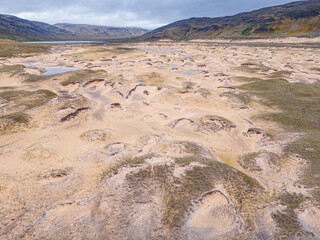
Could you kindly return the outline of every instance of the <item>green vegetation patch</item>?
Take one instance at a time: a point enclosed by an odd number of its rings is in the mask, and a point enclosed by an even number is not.
[[[299,208],[300,204],[302,204],[305,200],[305,198],[303,194],[290,193],[287,192],[282,194],[278,197],[278,201],[279,200],[281,205],[285,206],[285,209],[272,214],[272,217],[276,222],[281,231],[280,234],[287,236],[291,236],[298,235],[304,233],[297,218],[295,211]]]
[[[42,80],[48,79],[50,77],[40,75],[32,74],[25,72],[25,66],[23,65],[7,65],[5,66],[1,66],[0,69],[0,73],[10,73],[11,78],[12,77],[15,76],[19,76],[23,77],[24,81],[29,82],[36,82]]]
[[[102,47],[98,48],[92,48],[83,52],[75,54],[71,54],[68,56],[83,57],[84,57],[92,55],[92,54],[99,55],[103,54],[105,56],[110,56],[108,57],[114,56],[127,54],[135,52],[138,52],[137,49],[133,48],[118,47],[114,48],[107,48]]]
[[[262,117],[267,120],[271,120],[279,123],[289,131],[302,133],[305,135],[285,148],[286,154],[298,154],[309,162],[309,167],[306,169],[302,183],[313,189],[313,197],[320,203],[320,118],[320,86],[300,83],[291,83],[285,80],[271,79],[242,85],[237,88],[247,91],[246,92],[260,97],[264,99],[263,103],[268,106],[277,106],[282,112],[264,114]]]
[[[179,158],[175,160],[176,163],[183,166],[197,161],[205,166],[196,166],[186,172],[184,178],[171,178],[173,167],[165,166],[154,168],[154,172],[152,175],[156,177],[160,184],[164,192],[164,200],[166,207],[166,212],[163,220],[165,226],[174,231],[179,229],[183,222],[185,215],[190,209],[195,202],[199,200],[204,193],[212,191],[215,184],[222,183],[227,190],[228,193],[237,201],[236,204],[238,208],[244,210],[244,212],[249,213],[250,205],[260,197],[263,193],[263,189],[257,181],[227,165],[210,159],[193,157],[189,157],[185,158]]]
[[[68,73],[69,75],[68,79],[62,82],[61,84],[64,86],[66,86],[70,84],[83,83],[83,82],[91,80],[95,78],[102,78],[107,77],[109,76],[106,71],[102,70],[96,70],[98,71],[92,70],[81,70],[79,71],[75,71],[71,73]]]
[[[26,126],[29,122],[31,118],[29,115],[22,112],[17,112],[15,113],[9,114],[2,116],[0,116],[0,123],[1,121],[0,128],[0,135],[5,133],[18,130],[16,127],[22,126]]]
[[[156,72],[152,72],[150,73],[146,73],[148,74],[141,75],[136,78],[141,79],[145,82],[146,85],[155,86],[165,86],[166,81],[164,77],[160,74]]]
[[[251,96],[245,93],[236,93],[230,92],[226,92],[221,95],[221,96],[225,96],[230,98],[234,98],[245,104],[247,104],[251,102]]]
[[[253,29],[252,27],[249,27],[245,29],[241,32],[243,36],[250,36]]]
[[[206,149],[202,146],[193,142],[187,141],[178,141],[177,144],[183,146],[184,148],[185,153],[195,156],[201,156],[206,154],[207,152],[208,154],[208,150]]]
[[[313,67],[315,68],[311,68],[310,70],[315,71],[319,71],[320,73],[320,68],[318,67]]]
[[[202,97],[206,98],[210,96],[211,94],[211,93],[208,89],[204,88],[200,88],[199,91]]]
[[[105,48],[100,48],[93,50],[93,52],[100,53],[109,53],[113,55],[120,55],[130,53],[138,50],[134,48],[118,47],[113,49]]]
[[[134,174],[129,178],[137,185],[147,182],[156,183],[160,187],[163,200],[166,209],[163,219],[164,226],[173,234],[178,232],[183,224],[187,213],[191,210],[193,204],[200,200],[205,193],[212,191],[216,184],[223,184],[228,192],[235,200],[238,208],[249,214],[251,204],[259,199],[264,190],[257,181],[227,165],[211,159],[196,157],[175,158],[175,165],[157,165],[144,168]],[[197,162],[203,165],[196,166],[186,171],[184,177],[180,178],[174,177],[174,171],[175,167],[188,165],[193,162]],[[192,152],[197,152],[194,146],[190,146]]]
[[[145,166],[125,176],[130,186],[142,186],[150,184],[158,186],[157,189],[159,190],[165,206],[165,211],[163,221],[164,226],[173,234],[177,234],[180,230],[184,222],[187,213],[191,211],[194,204],[199,201],[204,194],[213,190],[216,184],[223,184],[228,193],[233,199],[238,211],[241,211],[248,221],[251,213],[252,204],[257,203],[264,193],[264,188],[254,179],[223,163],[217,161],[211,158],[205,158],[194,155],[203,151],[198,145],[187,142],[182,142],[186,149],[186,152],[195,154],[192,156],[174,159],[174,164],[154,165],[146,165],[144,161],[154,155],[148,155],[135,158],[129,158],[104,171],[101,176],[101,180],[108,178],[118,173],[119,169],[127,166],[138,165]],[[184,176],[176,177],[174,175],[175,168],[187,166],[194,162],[200,163],[193,167],[187,168]],[[135,198],[139,199],[139,195],[135,195]]]
[[[26,73],[22,73],[19,75],[23,76],[25,82],[29,82],[29,83],[42,81],[43,80],[49,79],[51,77],[49,76],[45,76],[33,74]]]
[[[264,118],[274,120],[296,131],[319,131],[320,113],[320,87],[299,83],[290,83],[284,80],[264,80],[239,86],[238,88],[245,90],[251,94],[256,95],[265,99],[263,103],[269,106],[278,106],[283,112],[277,113],[266,114]]]
[[[262,64],[258,64],[247,62],[249,63],[244,63],[239,67],[237,67],[234,69],[247,73],[255,74],[260,73],[265,73],[273,69],[270,69],[272,68],[266,66]]]
[[[23,72],[25,67],[24,65],[7,65],[5,66],[1,66],[0,69],[0,73],[10,73],[11,75],[12,76],[19,73]]]
[[[220,116],[214,115],[206,115],[204,116],[199,119],[200,123],[205,124],[209,121],[215,120],[223,122],[225,125],[229,125],[230,126],[234,124],[229,120]]]
[[[123,167],[135,165],[140,165],[144,163],[145,163],[145,159],[147,159],[153,157],[153,155],[143,155],[143,156],[132,158],[128,158],[107,169],[103,171],[101,175],[100,180],[101,181],[107,178],[109,178],[118,173],[119,170]]]
[[[235,80],[243,82],[254,82],[262,80],[261,78],[253,77],[252,77],[239,76],[235,77]]]
[[[22,90],[18,90],[16,91],[9,91],[1,92],[0,94],[0,98],[1,98],[7,101],[13,101],[22,97],[27,93],[29,92],[27,91]]]
[[[52,99],[53,98],[57,96],[58,95],[48,90],[42,89],[43,90],[31,91],[26,91],[22,90],[16,91],[9,91],[1,92],[0,94],[0,98],[10,102],[13,101],[15,105],[15,107],[21,106],[25,106],[27,110],[28,109],[29,109],[40,106],[46,103]]]
[[[8,40],[0,39],[0,57],[11,57],[17,54],[32,54],[43,53],[49,52],[51,46],[45,45],[26,44],[10,40]]]
[[[283,78],[284,78],[289,76],[293,73],[290,71],[276,71],[272,73],[268,76],[268,77],[272,79],[273,78],[278,78],[276,79]]]
[[[238,161],[241,167],[243,167],[245,169],[249,169],[251,171],[261,171],[262,169],[257,165],[256,161],[256,157],[258,157],[260,153],[258,152],[256,153],[252,153],[246,154],[242,156],[238,159]]]
[[[7,115],[2,116],[1,118],[4,119],[10,120],[16,123],[25,124],[27,124],[29,122],[30,118],[31,117],[27,114],[20,112],[16,112],[18,113],[15,113]]]

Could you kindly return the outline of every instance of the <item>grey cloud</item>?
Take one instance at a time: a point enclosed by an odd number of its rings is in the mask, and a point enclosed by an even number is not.
[[[290,2],[290,0],[200,0],[102,0],[98,1],[78,0],[77,1],[71,0],[15,0],[11,1],[5,0],[0,0],[0,13],[12,14],[26,19],[46,22],[51,24],[61,22],[77,23],[92,24],[114,26],[132,26],[143,27],[151,29],[176,21],[192,17],[217,17],[231,15],[264,7],[278,5]]]

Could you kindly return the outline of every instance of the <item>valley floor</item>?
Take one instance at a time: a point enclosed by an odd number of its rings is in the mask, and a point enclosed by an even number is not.
[[[165,42],[126,44],[119,46],[70,45],[54,46],[50,52],[0,59],[0,239],[320,239],[320,133],[320,86],[320,43],[316,41],[308,42],[275,40],[256,43],[223,41]],[[80,70],[48,76],[41,75],[44,71],[42,67],[66,66]]]

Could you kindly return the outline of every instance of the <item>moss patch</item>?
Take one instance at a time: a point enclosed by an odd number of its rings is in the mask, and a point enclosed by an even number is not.
[[[199,200],[203,194],[213,189],[215,184],[222,183],[225,187],[230,195],[237,201],[236,205],[247,213],[249,213],[250,204],[253,202],[258,200],[258,196],[264,191],[257,181],[229,166],[211,159],[192,157],[188,158],[179,158],[175,160],[176,163],[186,165],[192,162],[199,162],[205,166],[197,166],[186,172],[186,176],[181,179],[172,179],[171,175],[173,170],[174,169],[168,166],[164,166],[160,169],[155,169],[159,172],[154,173],[160,182],[164,193],[166,209],[166,213],[164,219],[164,223],[170,230],[175,230],[180,228],[186,214],[195,201]]]
[[[2,116],[1,118],[4,119],[10,120],[16,123],[23,124],[25,124],[29,122],[30,118],[31,117],[27,114],[19,112],[18,112],[16,113],[15,113],[7,115]]]
[[[253,77],[252,77],[239,76],[235,77],[235,80],[243,82],[254,82],[262,80],[261,78]]]
[[[250,218],[252,205],[258,201],[264,193],[264,189],[257,181],[250,177],[223,163],[217,161],[211,158],[204,158],[195,155],[203,151],[198,145],[187,142],[180,142],[185,146],[186,152],[194,154],[193,156],[180,158],[176,158],[173,164],[155,165],[148,165],[144,164],[146,159],[151,156],[144,156],[126,160],[103,172],[101,176],[101,180],[118,173],[119,169],[126,166],[135,165],[142,165],[138,170],[126,175],[126,180],[130,186],[147,186],[151,184],[156,186],[157,191],[161,196],[165,211],[162,219],[164,227],[173,235],[178,235],[185,220],[186,214],[192,210],[192,206],[206,193],[213,190],[216,184],[223,184],[228,193],[232,198],[237,210],[242,212],[248,223]],[[189,165],[194,162],[200,163],[201,165],[188,168],[184,176],[176,177],[174,175],[175,168]]]
[[[0,98],[2,98],[6,100],[7,101],[12,101],[15,103],[15,107],[21,106],[25,106],[27,110],[28,109],[29,109],[40,106],[46,103],[52,99],[53,98],[57,96],[58,95],[48,90],[41,89],[43,90],[31,91],[32,92],[26,91],[8,91],[0,93]]]
[[[10,40],[0,39],[0,57],[11,57],[17,54],[26,54],[30,55],[31,54],[35,54],[45,52],[49,52],[50,48],[50,46],[46,45],[42,45],[26,44]]]
[[[210,96],[211,94],[211,92],[205,88],[200,88],[199,91],[202,97],[206,98]]]
[[[249,104],[251,101],[251,96],[245,93],[236,93],[230,92],[226,92],[221,95],[221,96],[225,96],[231,98],[233,98],[245,104]]]
[[[36,82],[42,80],[48,79],[50,77],[40,75],[32,74],[25,72],[25,66],[23,65],[6,65],[8,66],[4,66],[0,67],[0,73],[10,73],[10,75],[11,77],[16,76],[22,77],[26,82]]]
[[[109,178],[114,175],[118,173],[119,169],[120,169],[123,167],[133,165],[139,165],[145,163],[145,159],[151,158],[154,155],[144,155],[144,156],[132,158],[128,158],[107,169],[102,172],[100,179],[100,181],[104,180],[105,178]]]
[[[311,85],[300,83],[291,83],[285,80],[271,79],[242,85],[237,88],[247,91],[246,92],[260,97],[264,99],[263,103],[268,106],[277,106],[282,112],[264,114],[262,117],[267,120],[271,120],[279,123],[290,132],[299,132],[304,134],[304,136],[296,141],[290,144],[285,149],[286,154],[298,154],[309,162],[309,167],[305,170],[305,174],[302,182],[314,190],[313,195],[316,200],[320,202],[320,173],[320,87],[316,85]]]
[[[0,69],[0,73],[10,73],[11,75],[12,76],[18,73],[20,73],[24,71],[25,67],[24,65],[8,65],[4,66],[1,66]]]
[[[8,114],[0,117],[0,135],[4,133],[15,131],[16,131],[22,126],[26,126],[29,122],[31,118],[29,115],[22,112],[15,112],[17,113]]]
[[[146,73],[148,74],[141,75],[136,78],[141,79],[144,81],[146,85],[155,86],[165,86],[165,78],[161,75],[160,74],[155,72],[150,72],[152,73]]]
[[[252,27],[249,27],[245,29],[241,32],[243,36],[250,36],[253,29]]]
[[[301,234],[304,232],[301,227],[296,215],[295,211],[299,208],[300,204],[304,202],[305,198],[302,194],[290,193],[283,193],[278,197],[278,201],[279,199],[281,205],[286,206],[284,210],[283,211],[279,211],[273,214],[272,213],[272,217],[276,222],[277,224],[280,229],[280,233],[281,235],[290,236]]]
[[[90,70],[82,70],[80,71],[75,71],[71,73],[68,73],[69,75],[68,79],[62,82],[61,84],[64,86],[66,86],[70,84],[83,83],[83,82],[91,80],[95,78],[101,78],[108,77],[108,75],[106,71],[102,70],[96,70],[98,71]]]
[[[261,171],[262,169],[257,165],[255,157],[256,158],[260,153],[258,152],[256,153],[252,153],[246,154],[240,157],[238,161],[241,167],[242,167],[251,171]]]
[[[258,64],[247,62],[249,63],[245,63],[241,64],[241,66],[236,68],[237,70],[248,73],[254,74],[259,73],[263,73],[267,72],[271,70],[271,68],[263,65],[262,64]]]

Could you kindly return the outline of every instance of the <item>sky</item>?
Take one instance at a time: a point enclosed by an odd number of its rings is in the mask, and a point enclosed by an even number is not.
[[[50,24],[61,23],[67,23],[88,24],[108,26],[131,27],[141,27],[151,30],[166,25],[175,21],[181,20],[193,17],[217,17],[228,16],[247,11],[255,10],[260,8],[284,4],[294,0],[0,0],[0,14],[8,14],[29,20],[45,22]]]

